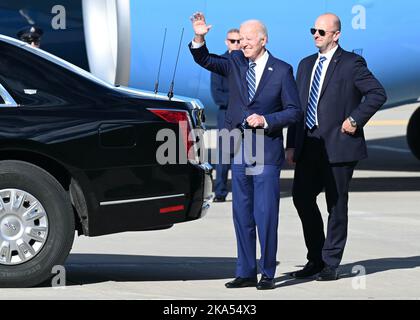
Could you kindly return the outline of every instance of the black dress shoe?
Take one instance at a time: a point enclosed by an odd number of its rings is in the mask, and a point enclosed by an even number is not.
[[[251,287],[255,287],[257,284],[257,278],[244,278],[238,277],[233,280],[225,284],[226,288],[238,288]]]
[[[337,268],[332,267],[328,266],[325,266],[321,272],[319,274],[317,278],[317,281],[333,281],[338,279],[338,272]]]
[[[267,290],[274,289],[275,287],[275,282],[273,278],[269,278],[265,276],[262,276],[262,277],[258,284],[257,285],[257,290]]]
[[[323,270],[324,266],[323,262],[318,262],[309,261],[302,270],[297,271],[291,273],[291,276],[297,279],[302,279],[314,276],[318,273]]]
[[[213,200],[213,202],[224,202],[226,201],[226,197],[218,196],[216,196]]]

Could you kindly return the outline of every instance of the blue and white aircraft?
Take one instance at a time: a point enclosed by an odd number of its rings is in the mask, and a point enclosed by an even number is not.
[[[208,23],[214,25],[206,38],[210,51],[222,54],[225,50],[224,40],[227,29],[239,26],[242,21],[250,19],[261,19],[266,25],[269,32],[268,49],[276,56],[290,63],[296,68],[300,59],[316,51],[309,31],[317,16],[326,12],[336,13],[342,20],[342,36],[339,44],[345,49],[363,55],[367,60],[369,67],[385,87],[388,95],[387,108],[420,100],[420,2],[411,0],[275,0],[233,0],[229,1],[215,0],[155,0],[151,1],[141,0],[0,0],[0,33],[14,37],[20,29],[34,24],[44,30],[41,48],[84,68],[108,82],[153,91],[158,77],[160,61],[159,92],[168,92],[173,79],[176,94],[200,99],[205,106],[209,126],[214,125],[217,108],[210,95],[210,74],[195,64],[186,45],[194,38],[189,18],[195,10],[204,12]],[[411,150],[420,160],[420,107],[411,116],[408,126],[407,137]],[[180,51],[178,64],[176,68],[178,50]]]

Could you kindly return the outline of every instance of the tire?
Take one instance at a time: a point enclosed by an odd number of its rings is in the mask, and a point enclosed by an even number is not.
[[[420,160],[420,108],[418,108],[413,114],[410,119],[407,128],[407,142],[410,148],[410,149],[416,158]]]
[[[42,283],[52,277],[52,270],[54,266],[63,265],[71,249],[74,240],[75,224],[73,212],[68,194],[52,175],[41,168],[26,162],[6,160],[8,161],[0,161],[0,208],[0,235],[0,287],[31,287]],[[12,250],[15,246],[16,250]]]

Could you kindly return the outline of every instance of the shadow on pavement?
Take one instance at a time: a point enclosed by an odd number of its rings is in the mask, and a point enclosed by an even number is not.
[[[70,254],[65,266],[66,270],[67,286],[95,284],[112,281],[117,282],[140,282],[163,281],[188,281],[233,279],[235,276],[236,258],[188,257],[139,256],[129,255],[86,254]],[[395,270],[403,270],[420,268],[420,256],[407,257],[383,258],[364,260],[341,265],[339,269],[339,280],[363,275],[360,271],[362,266],[366,276],[377,273]],[[285,287],[315,281],[315,276],[307,279],[295,279],[289,274],[304,266],[296,266],[298,269],[290,271],[275,279],[276,288]],[[46,283],[37,287],[48,287],[51,283]]]
[[[367,275],[394,270],[401,270],[419,268],[420,266],[420,256],[412,256],[414,257],[409,257],[381,258],[369,260],[365,260],[343,265],[340,268],[340,278],[348,278],[353,277],[357,275],[358,266],[362,266],[366,271],[366,275]],[[355,270],[352,269],[355,268]]]
[[[342,265],[339,268],[339,279],[346,279],[364,275],[368,276],[372,274],[394,270],[405,270],[409,269],[420,268],[420,256],[414,256],[412,257],[388,258],[380,258],[376,259],[359,261]],[[300,284],[308,282],[315,281],[315,276],[307,279],[296,279],[290,276],[289,273],[284,273],[284,275],[275,279],[277,288]],[[364,274],[359,271],[363,270]],[[300,268],[304,266],[299,266]]]
[[[124,282],[159,281],[179,281],[208,280],[229,279],[235,277],[236,259],[232,258],[192,257],[139,256],[129,255],[89,254],[71,254],[67,260],[65,266],[68,285],[78,285],[100,283],[109,281]]]

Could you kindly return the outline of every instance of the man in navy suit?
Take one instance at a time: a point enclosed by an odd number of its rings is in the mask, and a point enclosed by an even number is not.
[[[217,118],[217,124],[219,132],[225,127],[225,119],[229,98],[229,84],[227,78],[216,73],[211,73],[211,90],[212,98],[219,107]],[[212,202],[224,202],[228,193],[227,185],[228,173],[230,167],[230,163],[223,163],[222,148],[222,143],[221,139],[218,139],[218,144],[219,160],[216,166],[215,197]],[[240,49],[240,35],[238,29],[230,29],[227,33],[225,41],[228,50],[221,56],[227,57],[231,51]]]
[[[211,26],[206,25],[203,13],[195,13],[192,18],[195,35],[190,47],[194,60],[202,67],[227,77],[229,84],[229,102],[224,125],[229,131],[250,128],[235,150],[232,173],[233,216],[237,242],[238,257],[235,280],[226,283],[226,288],[238,288],[256,285],[258,290],[273,289],[275,285],[274,280],[276,266],[277,236],[280,192],[279,180],[281,166],[284,161],[284,154],[282,130],[302,117],[298,93],[291,66],[280,60],[273,57],[265,48],[268,38],[266,27],[259,21],[253,19],[243,23],[240,28],[241,44],[242,50],[232,51],[228,57],[223,57],[209,53],[204,39]],[[246,138],[250,131],[254,137],[262,137],[261,144],[252,143],[252,147],[261,150],[262,156],[256,163],[250,163],[247,154],[242,147],[248,143]],[[260,240],[261,256],[259,265],[262,276],[257,285],[256,240],[256,229]]]
[[[322,281],[336,280],[338,276],[337,270],[342,258],[347,238],[348,220],[348,197],[349,185],[357,162],[367,157],[367,149],[363,129],[368,121],[386,101],[386,95],[383,87],[368,69],[365,61],[361,56],[345,51],[338,45],[341,27],[340,19],[335,14],[324,14],[317,19],[314,27],[311,31],[319,52],[302,60],[299,65],[297,75],[297,83],[304,112],[303,121],[288,130],[287,153],[286,158],[289,163],[296,163],[293,191],[293,200],[302,223],[305,241],[308,251],[307,257],[308,262],[304,268],[291,274],[297,278],[311,277],[319,273],[317,280]],[[316,200],[321,191],[325,190],[326,199],[329,216],[326,237],[324,233],[323,221]]]

